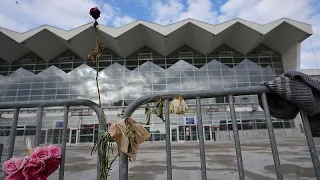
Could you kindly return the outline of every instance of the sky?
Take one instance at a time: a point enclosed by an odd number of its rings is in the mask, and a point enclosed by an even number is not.
[[[180,21],[187,18],[191,18],[213,24],[221,23],[234,18],[240,18],[261,24],[265,24],[278,19],[284,17],[312,24],[314,34],[302,43],[301,60],[301,68],[306,69],[320,69],[320,0],[0,0],[0,27],[5,28],[19,32],[27,31],[45,24],[68,30],[93,21],[88,14],[91,7],[98,7],[102,13],[98,23],[113,27],[118,27],[132,22],[138,20],[144,20],[164,25]]]

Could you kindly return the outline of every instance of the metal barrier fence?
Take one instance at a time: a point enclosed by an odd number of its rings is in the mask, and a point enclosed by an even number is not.
[[[89,100],[81,99],[77,99],[75,100],[67,100],[39,101],[27,102],[5,103],[0,103],[0,109],[14,109],[14,113],[10,132],[7,159],[9,159],[13,156],[15,139],[17,132],[17,127],[19,116],[19,110],[22,108],[39,108],[39,114],[37,118],[37,123],[36,134],[34,144],[34,146],[39,146],[41,137],[41,132],[43,116],[43,111],[45,107],[51,107],[64,106],[64,117],[63,121],[62,140],[62,150],[61,163],[59,171],[59,180],[64,180],[65,157],[66,153],[67,131],[68,126],[69,106],[86,106],[94,110],[98,117],[99,121],[99,137],[104,133],[106,128],[106,123],[105,125],[106,120],[102,109],[95,103]],[[99,171],[99,168],[96,169]],[[99,162],[96,163],[99,164]]]
[[[200,150],[201,172],[202,180],[207,180],[206,163],[204,140],[203,126],[201,110],[201,98],[210,98],[215,97],[228,96],[232,123],[235,147],[236,152],[239,177],[240,180],[244,180],[245,177],[240,143],[233,97],[243,95],[256,95],[261,94],[262,104],[264,110],[269,138],[276,172],[276,176],[278,180],[283,180],[283,175],[281,169],[279,156],[270,114],[266,97],[266,93],[272,93],[271,90],[263,86],[259,86],[257,87],[238,88],[210,91],[191,92],[179,94],[181,96],[185,99],[196,99],[196,105],[198,124],[197,123]],[[313,139],[307,115],[301,111],[301,116],[304,129],[312,161],[317,180],[320,180],[320,165],[315,145]],[[165,118],[166,140],[166,149],[167,171],[167,180],[172,180],[172,172],[171,149],[170,124],[169,115],[169,100],[173,98],[173,95],[163,97],[165,106]],[[139,98],[128,106],[123,115],[123,118],[130,116],[139,106],[159,95],[150,95]],[[128,157],[122,152],[120,152],[119,169],[119,180],[128,180]]]

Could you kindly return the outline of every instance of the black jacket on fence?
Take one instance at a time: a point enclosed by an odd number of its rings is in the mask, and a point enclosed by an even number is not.
[[[290,71],[283,74],[271,81],[266,82],[262,82],[260,85],[266,86],[275,92],[274,94],[267,94],[267,99],[271,115],[276,118],[283,119],[294,119],[301,109],[303,111],[309,116],[315,116],[320,117],[320,81],[308,75],[298,71]],[[261,108],[262,106],[261,95],[259,95],[259,101]]]

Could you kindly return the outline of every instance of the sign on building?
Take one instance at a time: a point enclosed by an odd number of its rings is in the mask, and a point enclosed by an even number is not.
[[[63,128],[63,121],[56,121],[56,125],[55,128]]]
[[[196,123],[195,117],[185,117],[185,124],[188,125],[195,125]]]

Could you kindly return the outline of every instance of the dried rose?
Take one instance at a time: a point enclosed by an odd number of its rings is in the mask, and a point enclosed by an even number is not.
[[[90,13],[89,13],[96,21],[100,16],[101,12],[100,11],[97,7],[92,8],[90,9]]]
[[[181,115],[182,113],[183,115],[188,111],[188,107],[184,100],[181,96],[177,96],[171,101],[169,109],[170,113],[175,114]]]

